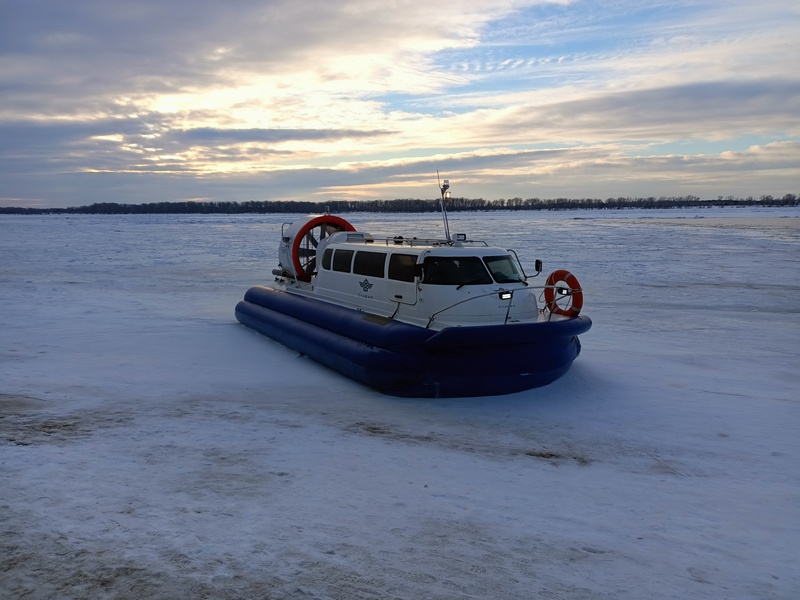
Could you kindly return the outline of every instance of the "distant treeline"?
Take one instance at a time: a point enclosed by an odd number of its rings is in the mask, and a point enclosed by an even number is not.
[[[259,213],[321,213],[327,211],[334,213],[363,212],[386,213],[421,213],[438,211],[438,200],[408,199],[391,200],[311,202],[307,201],[184,202],[163,202],[139,204],[97,203],[86,206],[63,208],[44,208],[0,207],[0,214],[236,214]],[[753,206],[797,206],[800,202],[796,194],[787,194],[780,199],[766,194],[759,197],[736,198],[731,196],[714,199],[701,199],[695,196],[634,198],[624,197],[601,199],[588,198],[584,199],[559,198],[555,199],[519,198],[488,200],[483,199],[451,198],[446,203],[448,211],[528,210],[619,209],[691,208]]]

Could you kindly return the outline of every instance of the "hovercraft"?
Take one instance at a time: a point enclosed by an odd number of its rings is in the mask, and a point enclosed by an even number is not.
[[[552,272],[543,286],[533,286],[532,279],[541,273],[541,261],[536,260],[534,276],[528,278],[514,251],[495,247],[460,234],[451,239],[444,202],[449,184],[444,180],[441,206],[445,231],[443,240],[398,236],[380,239],[359,231],[343,218],[326,214],[282,225],[278,267],[272,284],[252,286],[235,308],[236,318],[245,325],[361,383],[388,394],[406,397],[463,397],[507,394],[547,385],[565,374],[582,349],[578,336],[591,328],[591,319],[580,314],[584,293],[574,275],[564,269]]]

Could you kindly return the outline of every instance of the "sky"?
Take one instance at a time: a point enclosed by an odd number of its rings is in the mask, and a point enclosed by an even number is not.
[[[437,170],[451,181],[453,195],[471,198],[591,198],[695,195],[704,198],[797,194],[800,190],[800,6],[795,0],[668,0],[638,1],[444,0],[434,3],[417,0],[241,0],[226,3],[203,0],[79,0],[0,0],[0,206],[61,207],[113,202],[308,200],[315,201],[438,197]]]

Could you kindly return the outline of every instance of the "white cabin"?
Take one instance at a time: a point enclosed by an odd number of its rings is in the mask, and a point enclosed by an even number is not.
[[[377,240],[365,232],[337,231],[316,242],[313,260],[308,261],[307,277],[296,277],[284,267],[275,271],[277,285],[286,291],[347,307],[377,316],[438,330],[447,327],[534,322],[540,319],[535,289],[529,287],[525,273],[515,253],[511,250],[488,246],[485,242],[463,240],[451,241],[396,237]],[[281,256],[288,256],[293,240],[286,235]]]

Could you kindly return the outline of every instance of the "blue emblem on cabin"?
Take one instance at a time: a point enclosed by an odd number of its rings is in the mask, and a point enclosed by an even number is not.
[[[359,283],[364,293],[367,293],[373,286],[372,282],[371,284],[366,278],[364,281],[360,282]]]

